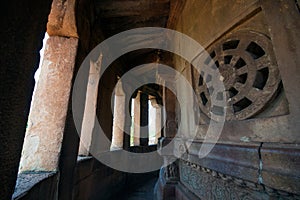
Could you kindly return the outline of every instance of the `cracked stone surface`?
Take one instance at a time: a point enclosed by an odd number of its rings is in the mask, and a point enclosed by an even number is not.
[[[31,172],[29,173],[22,173],[18,174],[18,178],[17,178],[15,190],[13,195],[12,199],[14,199],[29,191],[33,186],[45,179],[54,175],[56,173],[54,172]]]

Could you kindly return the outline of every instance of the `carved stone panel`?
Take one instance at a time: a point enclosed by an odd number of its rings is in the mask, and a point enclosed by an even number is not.
[[[180,182],[191,192],[195,194],[202,199],[260,199],[258,200],[267,199],[284,199],[289,200],[300,199],[300,196],[296,194],[268,187],[262,184],[254,182],[247,181],[236,177],[223,174],[218,172],[198,165],[193,163],[184,161],[179,161]]]
[[[213,76],[209,73],[203,70],[198,77],[196,89],[198,95],[198,100],[200,108],[209,118],[211,114],[218,115],[222,115],[226,112],[226,120],[241,120],[249,118],[261,112],[276,96],[280,92],[281,79],[272,48],[272,43],[268,37],[260,33],[252,31],[237,31],[223,38],[211,46],[208,50],[210,57],[205,60],[204,64],[210,67],[212,70],[219,71],[219,76]],[[219,79],[224,82],[225,89],[224,93],[220,92],[216,95],[213,86],[214,79]],[[227,106],[224,108],[217,105],[213,105],[213,102],[223,101],[226,99]],[[215,98],[212,102],[212,98]]]
[[[199,197],[202,199],[260,199],[269,199],[268,194],[258,191],[253,191],[241,186],[239,186],[233,182],[231,182],[214,177],[212,173],[208,173],[197,170],[181,162],[180,165],[180,180],[183,184],[186,187]]]

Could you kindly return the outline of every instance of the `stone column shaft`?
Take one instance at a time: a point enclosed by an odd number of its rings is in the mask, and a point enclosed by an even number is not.
[[[123,144],[124,134],[123,135],[125,124],[125,95],[122,88],[122,84],[119,82],[117,86],[116,86],[114,106],[114,110],[113,129],[113,134],[112,139],[111,150],[116,150],[121,149],[123,148]]]
[[[130,105],[128,105],[125,103],[125,109],[124,113],[125,112],[124,128],[123,137],[124,135],[123,142],[123,149],[128,150],[130,146],[130,134],[131,124],[132,122],[130,113],[131,113],[129,109],[131,104],[130,97],[130,96],[126,94],[125,97],[125,101],[126,102],[130,103],[128,104]]]
[[[140,133],[140,146],[148,146],[149,138],[148,121],[148,95],[144,93],[141,93],[140,96],[140,128],[141,126]]]
[[[164,116],[165,118],[165,120],[164,120],[166,124],[165,125],[164,131],[165,137],[171,138],[175,137],[177,130],[176,111],[176,98],[174,94],[167,88],[164,88],[163,91],[163,101],[165,108],[165,112],[166,112]]]
[[[157,144],[158,143],[158,139],[161,135],[161,110],[162,110],[161,106],[157,103],[157,99],[155,97],[151,96],[150,95],[150,99],[152,107],[155,109],[155,114],[154,118],[155,117],[153,125],[152,125],[153,127],[150,127],[150,130],[153,130],[153,128],[155,132],[155,136],[154,139],[153,144]],[[149,125],[151,126],[151,124]]]
[[[92,135],[95,121],[96,111],[97,101],[98,91],[98,87],[100,76],[100,68],[102,57],[99,58],[100,64],[92,62],[90,64],[90,69],[87,88],[85,106],[83,119],[80,138],[79,155],[89,155],[89,153],[91,146]]]
[[[158,142],[158,138],[162,137],[161,136],[161,122],[162,118],[161,111],[162,110],[160,105],[156,104],[159,106],[155,107],[156,109],[155,125],[156,136],[155,137],[155,144],[159,143]]]
[[[77,51],[78,39],[53,36],[47,40],[40,76],[36,89],[31,107],[26,134],[23,147],[22,156],[20,164],[20,171],[57,171],[59,158],[62,142],[70,92],[76,53]]]
[[[134,131],[133,135],[134,133],[134,138],[133,140],[134,146],[139,146],[140,144],[140,92],[138,92],[136,97],[134,101]]]

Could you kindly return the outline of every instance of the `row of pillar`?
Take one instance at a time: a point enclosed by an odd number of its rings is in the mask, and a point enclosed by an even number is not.
[[[149,131],[148,127],[149,123],[149,103],[148,105],[149,98],[148,94],[139,91],[134,99],[133,108],[133,121],[129,115],[129,109],[127,110],[125,109],[130,107],[126,105],[126,96],[122,89],[121,84],[116,86],[115,98],[113,132],[111,150],[128,149],[131,144],[134,146],[149,146]],[[156,121],[155,126],[155,139],[154,143],[156,143],[161,134],[161,106],[157,104],[156,100],[153,97],[150,102],[155,109],[156,116],[155,117]],[[131,123],[133,123],[132,144],[130,138],[131,130],[130,132]]]

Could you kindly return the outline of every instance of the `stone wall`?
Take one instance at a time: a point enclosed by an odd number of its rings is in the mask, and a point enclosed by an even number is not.
[[[11,1],[7,2],[1,6],[1,16],[2,14],[1,27],[1,67],[0,77],[1,83],[0,87],[1,92],[0,105],[1,103],[0,146],[0,181],[3,186],[0,192],[1,199],[10,199],[15,185],[26,126],[34,83],[34,73],[38,66],[39,62],[39,51],[42,47],[42,42],[46,29],[47,18],[51,7],[51,1],[27,0],[29,1]]]
[[[166,175],[160,175],[164,178],[160,181],[161,193],[170,192],[177,198],[189,199],[186,197],[192,194],[205,199],[231,198],[235,195],[239,197],[252,195],[253,199],[284,198],[291,199],[300,197],[299,185],[300,173],[294,170],[299,166],[300,155],[299,148],[299,103],[295,102],[300,89],[294,86],[299,80],[299,30],[299,12],[294,0],[273,3],[273,1],[200,1],[186,1],[183,9],[174,25],[175,29],[193,38],[205,48],[214,60],[220,61],[217,66],[222,74],[222,65],[231,66],[231,61],[226,61],[228,55],[233,55],[231,59],[235,59],[235,47],[230,46],[230,54],[226,51],[228,47],[226,42],[236,40],[242,45],[243,38],[250,39],[254,43],[264,45],[264,58],[269,57],[267,62],[257,62],[255,57],[252,67],[268,67],[269,71],[267,77],[274,81],[270,88],[274,87],[273,94],[267,98],[262,95],[257,95],[251,100],[259,109],[251,114],[252,110],[243,116],[242,111],[237,111],[235,117],[227,118],[218,142],[210,154],[204,158],[200,159],[198,154],[206,135],[211,113],[205,111],[204,101],[199,91],[206,92],[200,88],[203,80],[209,82],[209,78],[202,75],[202,81],[199,73],[192,69],[191,64],[175,56],[174,60],[175,68],[183,74],[195,89],[198,99],[188,99],[189,94],[178,81],[176,97],[185,102],[185,106],[177,107],[176,119],[180,119],[182,130],[187,131],[183,138],[179,138],[175,146],[175,152],[186,152],[181,159],[182,163],[179,167],[180,182],[176,182],[173,190],[172,182],[168,182]],[[194,52],[194,64],[201,59],[202,52]],[[200,117],[192,114],[194,109],[201,107]],[[242,51],[247,51],[251,48],[247,45],[238,53],[242,57]],[[251,89],[242,92],[246,96],[251,96]],[[179,51],[187,51],[183,47],[178,45]],[[249,72],[247,78],[243,81],[249,81],[251,77]],[[256,85],[257,76],[253,83],[252,87]],[[222,53],[217,55],[220,48]],[[225,88],[227,79],[225,75]],[[210,88],[206,88],[209,93]],[[213,189],[213,193],[209,192]]]

